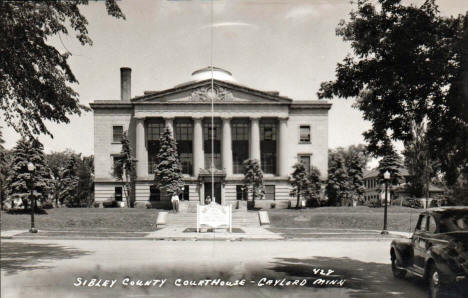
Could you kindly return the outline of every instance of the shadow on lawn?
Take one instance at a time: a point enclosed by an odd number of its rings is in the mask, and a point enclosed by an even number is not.
[[[307,259],[285,258],[279,258],[274,262],[274,266],[269,269],[278,273],[284,273],[288,275],[308,279],[308,285],[312,287],[338,287],[331,285],[313,285],[314,281],[318,279],[331,280],[345,280],[343,287],[349,289],[351,297],[375,297],[379,296],[384,297],[392,296],[397,297],[426,297],[426,289],[424,283],[418,279],[412,278],[407,278],[403,280],[394,278],[389,264],[369,263],[356,260],[345,257],[341,258],[318,257]],[[313,270],[322,268],[325,273],[330,269],[335,271],[327,276],[321,275]]]
[[[1,253],[0,257],[1,269],[6,271],[7,274],[14,274],[21,271],[52,268],[51,266],[37,265],[40,262],[75,258],[89,254],[92,252],[83,251],[64,246],[44,244],[27,243],[17,242],[7,242],[5,243],[1,243]]]

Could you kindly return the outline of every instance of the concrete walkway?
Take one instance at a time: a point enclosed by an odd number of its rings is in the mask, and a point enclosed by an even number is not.
[[[178,240],[176,239],[201,240],[240,240],[244,239],[259,240],[276,240],[285,239],[281,235],[267,230],[261,227],[243,227],[239,228],[245,233],[230,233],[226,231],[216,232],[202,232],[198,233],[194,232],[183,232],[187,228],[183,227],[169,226],[156,231],[152,232],[145,236],[147,238],[166,239],[171,240],[171,239]]]

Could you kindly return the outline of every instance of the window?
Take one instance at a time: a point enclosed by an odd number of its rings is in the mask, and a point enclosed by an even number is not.
[[[276,174],[276,151],[277,123],[273,120],[265,119],[260,122],[260,136],[261,140],[260,144],[261,156],[261,166],[264,173],[272,174]]]
[[[300,155],[299,157],[299,161],[303,164],[307,173],[310,173],[311,163],[310,159],[310,155]]]
[[[153,173],[155,162],[156,155],[158,154],[160,147],[160,137],[164,130],[164,121],[161,119],[157,119],[147,122],[147,140],[148,162],[148,173]]]
[[[192,163],[193,156],[192,151],[193,151],[192,140],[192,131],[193,133],[192,123],[190,119],[177,119],[175,123],[175,138],[177,141],[177,149],[182,166],[182,173],[191,175],[193,166]]]
[[[429,216],[428,221],[428,231],[431,233],[435,233],[437,228],[436,222],[433,216]]]
[[[426,227],[427,225],[426,221],[427,221],[426,219],[427,217],[423,215],[420,215],[417,225],[416,230],[425,231],[426,231]]]
[[[160,191],[156,186],[152,185],[150,187],[150,201],[160,201],[161,197]]]
[[[179,200],[184,200],[188,201],[189,199],[189,185],[184,185],[184,188],[183,193],[179,194]]]
[[[308,126],[300,126],[300,143],[309,143],[311,142],[310,133],[310,126],[306,125]]]
[[[248,200],[248,190],[246,187],[245,189],[243,185],[236,185],[236,199],[239,200]]]
[[[210,168],[213,160],[214,168],[220,169],[222,168],[221,151],[220,125],[219,121],[215,121],[213,126],[211,125],[211,121],[205,121],[204,124],[204,141],[205,163],[205,168]]]
[[[244,172],[243,162],[249,158],[249,126],[248,121],[244,120],[245,121],[239,120],[233,120],[231,125],[232,129],[233,167],[233,174],[240,174]]]
[[[117,163],[122,160],[122,156],[118,155],[114,155],[113,158],[113,167],[112,171],[114,172],[114,170],[117,166]]]
[[[113,126],[113,142],[118,143],[120,143],[122,139],[123,135],[123,126]]]
[[[266,185],[265,188],[265,199],[268,200],[275,200],[275,185]]]
[[[118,201],[122,201],[123,194],[122,189],[122,187],[118,186],[120,187],[115,187],[115,191],[114,196],[115,194],[115,200]]]

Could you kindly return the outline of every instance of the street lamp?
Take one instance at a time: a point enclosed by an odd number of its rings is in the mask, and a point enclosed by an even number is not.
[[[383,229],[381,233],[382,235],[386,235],[388,234],[387,227],[387,213],[388,195],[388,182],[390,179],[390,174],[388,170],[384,172],[383,176],[385,183],[385,194],[384,213],[384,224]]]
[[[30,199],[31,219],[31,227],[29,231],[31,233],[36,233],[39,231],[35,228],[34,217],[35,206],[34,202],[35,200],[33,194],[34,185],[33,184],[33,174],[36,168],[34,164],[32,162],[28,162],[27,167],[29,174],[29,181],[30,195]]]

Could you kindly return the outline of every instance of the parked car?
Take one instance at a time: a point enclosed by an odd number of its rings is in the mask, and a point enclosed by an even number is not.
[[[393,275],[398,278],[402,278],[409,274],[422,278],[428,282],[429,297],[445,297],[463,293],[467,298],[468,287],[468,207],[441,207],[428,209],[420,214],[414,233],[409,239],[392,240],[390,253]]]

